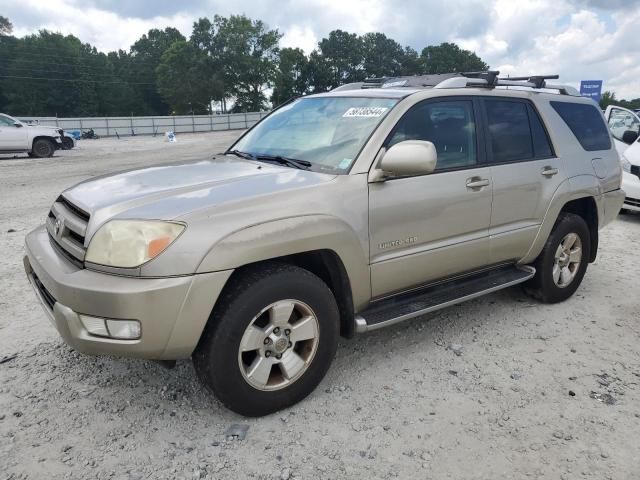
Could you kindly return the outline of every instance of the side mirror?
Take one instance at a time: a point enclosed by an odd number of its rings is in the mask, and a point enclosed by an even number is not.
[[[20,128],[24,126],[20,123],[16,123],[18,122],[14,123],[14,125],[16,128]]]
[[[627,130],[623,132],[622,141],[626,144],[630,145],[634,143],[638,138],[639,137],[639,133],[635,131],[631,130]]]
[[[407,140],[394,145],[385,152],[378,167],[384,177],[411,176],[429,174],[433,172],[436,166],[437,160],[437,152],[433,143],[428,141],[412,140]]]

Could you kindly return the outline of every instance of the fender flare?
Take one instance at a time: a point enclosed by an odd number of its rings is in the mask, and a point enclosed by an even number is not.
[[[283,257],[294,254],[320,250],[330,250],[336,253],[344,265],[351,286],[354,308],[358,308],[367,304],[371,293],[368,257],[368,243],[363,243],[353,229],[346,222],[336,217],[320,214],[289,217],[248,226],[224,236],[215,243],[204,257],[198,267],[196,273],[201,273],[235,269],[249,264]]]
[[[528,264],[534,261],[538,257],[560,214],[565,205],[569,202],[583,198],[594,198],[598,210],[597,213],[598,219],[602,218],[603,213],[602,208],[602,202],[598,201],[601,196],[601,191],[599,182],[594,176],[588,175],[582,175],[566,179],[559,185],[554,194],[533,242],[528,252],[518,263],[523,264]]]

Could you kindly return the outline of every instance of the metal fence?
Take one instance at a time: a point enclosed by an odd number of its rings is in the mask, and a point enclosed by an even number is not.
[[[78,130],[85,131],[91,129],[99,136],[125,136],[136,135],[163,134],[167,131],[172,131],[176,133],[188,133],[242,129],[250,128],[259,120],[268,114],[268,112],[252,112],[248,113],[217,115],[156,116],[108,117],[61,118],[53,117],[20,117],[21,120],[27,123],[37,123],[41,125],[54,126],[67,130]]]

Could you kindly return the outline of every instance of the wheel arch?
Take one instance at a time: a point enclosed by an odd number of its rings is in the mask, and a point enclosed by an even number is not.
[[[332,291],[337,301],[341,317],[341,334],[346,337],[353,335],[354,331],[353,319],[355,311],[364,307],[369,302],[371,291],[368,258],[368,243],[364,246],[361,239],[351,227],[341,219],[327,215],[310,215],[280,219],[251,226],[232,233],[217,241],[203,259],[198,268],[198,274],[210,271],[234,270],[233,275],[240,275],[244,269],[269,262],[279,262],[298,266],[312,272],[324,281]]]
[[[349,278],[342,260],[335,251],[328,249],[322,249],[296,253],[279,257],[275,257],[246,264],[236,269],[226,283],[223,291],[218,298],[222,298],[226,288],[248,272],[274,263],[278,263],[296,266],[312,273],[321,279],[329,288],[333,294],[337,304],[340,315],[340,335],[346,338],[351,338],[355,333],[354,312],[353,295]]]
[[[581,216],[587,224],[589,230],[591,243],[589,255],[589,263],[595,261],[597,254],[599,236],[598,231],[600,213],[599,209],[600,207],[594,195],[590,192],[578,193],[572,194],[566,191],[570,187],[568,182],[558,189],[560,194],[554,200],[550,206],[538,231],[538,233],[531,247],[525,257],[518,263],[528,264],[534,261],[541,252],[548,237],[551,233],[562,213],[572,213]]]
[[[57,146],[54,137],[49,136],[45,135],[38,135],[31,140],[31,143],[29,151],[33,153],[34,146],[37,140],[45,140],[51,143],[54,153],[56,149],[57,151]]]
[[[589,263],[593,263],[595,261],[597,254],[599,238],[598,227],[599,222],[597,205],[593,196],[586,196],[566,202],[561,210],[559,215],[563,213],[570,213],[578,215],[586,222],[590,235],[590,242]]]

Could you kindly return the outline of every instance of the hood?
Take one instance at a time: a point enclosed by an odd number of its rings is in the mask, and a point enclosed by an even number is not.
[[[27,128],[34,131],[38,131],[43,133],[43,134],[56,136],[61,135],[62,130],[56,127],[50,126],[34,125],[24,124],[23,122],[23,128]]]
[[[116,216],[132,218],[175,219],[199,209],[245,200],[288,190],[301,188],[329,181],[336,176],[240,159],[229,155],[215,159],[184,162],[127,171],[94,178],[83,182],[63,192],[65,198],[91,215],[90,230]]]

